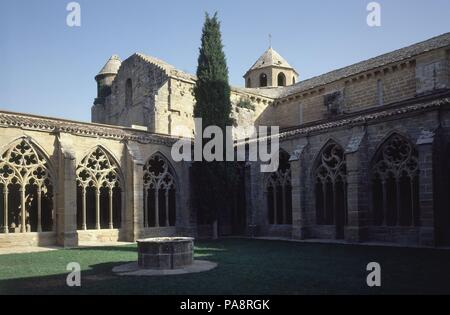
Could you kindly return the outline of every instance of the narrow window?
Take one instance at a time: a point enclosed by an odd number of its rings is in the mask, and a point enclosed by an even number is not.
[[[132,85],[132,81],[131,79],[127,79],[125,89],[125,106],[127,107],[131,107],[133,103],[133,96]]]
[[[264,73],[263,72],[260,76],[260,87],[267,87],[267,75]]]
[[[278,74],[278,86],[286,86],[286,75],[285,77],[284,72],[283,74],[282,72]]]

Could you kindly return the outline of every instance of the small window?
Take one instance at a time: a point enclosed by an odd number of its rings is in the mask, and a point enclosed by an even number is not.
[[[292,84],[295,84],[296,82],[295,75],[292,79]]]
[[[264,73],[263,72],[260,76],[260,87],[267,87],[267,75]]]
[[[251,88],[251,79],[249,78],[248,77],[246,87],[249,88]]]
[[[286,75],[285,77],[284,72],[283,74],[282,72],[278,74],[278,86],[286,86]]]

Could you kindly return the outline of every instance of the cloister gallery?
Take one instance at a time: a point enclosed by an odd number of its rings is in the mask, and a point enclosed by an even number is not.
[[[236,170],[239,179],[236,191],[223,193],[236,196],[235,206],[219,214],[219,235],[274,236],[298,239],[344,240],[350,243],[379,242],[395,244],[437,246],[450,244],[450,164],[447,159],[450,149],[450,34],[444,35],[307,80],[299,80],[299,74],[272,48],[268,49],[245,74],[246,88],[231,87],[235,139],[247,143],[246,129],[261,126],[278,126],[280,143],[278,171],[268,173],[261,172],[261,162],[248,160],[240,163]],[[181,136],[192,136],[195,128],[193,113],[194,99],[192,91],[196,78],[156,58],[137,53],[122,62],[118,56],[111,57],[96,77],[99,92],[92,108],[92,123],[88,123],[1,111],[0,117],[0,247],[47,245],[77,246],[81,242],[130,241],[149,236],[182,236],[208,237],[213,233],[211,224],[196,210],[193,193],[191,187],[191,162],[172,160],[171,149]]]

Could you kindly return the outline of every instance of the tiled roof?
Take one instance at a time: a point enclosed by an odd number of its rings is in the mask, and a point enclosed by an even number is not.
[[[76,135],[98,137],[120,140],[129,140],[144,143],[164,144],[169,145],[175,142],[178,138],[167,135],[163,135],[142,131],[136,130],[129,128],[90,123],[86,123],[62,119],[45,117],[26,114],[9,112],[5,111],[0,111],[0,127],[11,127],[48,132],[63,132]]]
[[[291,65],[277,52],[271,47],[269,49],[265,51],[252,67],[251,67],[249,71],[255,70],[268,67],[274,66],[293,69]]]
[[[402,61],[426,52],[448,46],[450,45],[450,32],[449,32],[422,42],[385,54],[379,56],[371,59],[354,64],[350,66],[333,71],[307,80],[301,81],[294,85],[280,89],[280,93],[279,97],[283,97],[298,93],[326,84],[373,69],[396,62]]]

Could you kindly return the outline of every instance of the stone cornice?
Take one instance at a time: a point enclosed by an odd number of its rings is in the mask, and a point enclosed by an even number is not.
[[[313,123],[303,126],[294,127],[280,131],[280,139],[285,139],[300,136],[307,135],[318,132],[322,132],[336,128],[357,126],[358,125],[364,125],[377,122],[398,116],[402,116],[441,108],[442,106],[450,104],[450,97],[447,92],[447,95],[439,99],[425,100],[418,100],[414,103],[410,102],[397,104],[383,110],[372,111],[350,114],[337,120],[325,122],[327,121]]]
[[[101,124],[87,123],[55,118],[3,111],[0,111],[0,127],[13,128],[19,128],[25,130],[30,130],[51,133],[66,133],[78,136],[93,137],[97,137],[122,141],[133,141],[145,144],[149,143],[166,145],[170,145],[177,141],[179,138],[171,136],[142,131],[124,127],[119,127]]]

